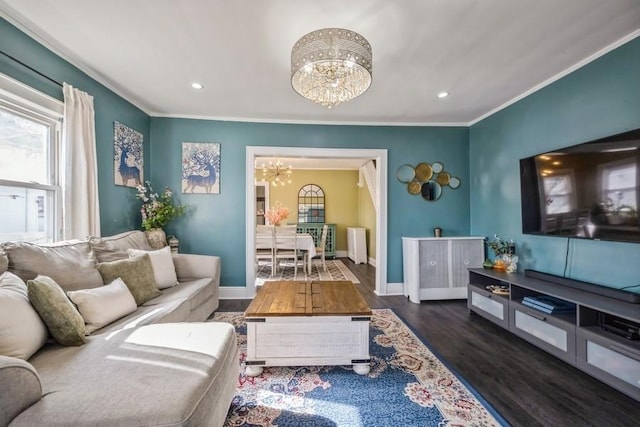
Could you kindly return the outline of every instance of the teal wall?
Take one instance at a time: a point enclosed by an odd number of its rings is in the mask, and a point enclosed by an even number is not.
[[[519,269],[530,268],[563,276],[565,269],[565,258],[568,250],[566,276],[619,288],[640,284],[640,244],[593,241],[557,237],[522,235],[521,230],[519,159],[543,152],[584,142],[640,127],[640,38],[636,38],[595,61],[471,127],[470,132],[471,200],[471,234],[491,236],[496,232],[504,238],[514,238],[520,261]]]
[[[140,227],[140,217],[138,211],[138,205],[135,199],[135,189],[114,185],[113,160],[113,137],[114,121],[118,121],[142,133],[144,137],[144,154],[145,174],[149,174],[150,156],[150,123],[149,116],[133,105],[100,84],[14,27],[5,20],[0,17],[0,50],[44,74],[58,82],[66,82],[79,89],[88,93],[94,97],[99,181],[99,191],[102,235],[110,235],[115,233]],[[0,54],[0,72],[26,84],[58,100],[63,100],[62,88]]]
[[[221,191],[219,195],[177,195],[178,199],[189,206],[188,215],[173,222],[166,231],[180,236],[183,251],[221,255],[223,261],[222,285],[242,287],[245,283],[245,147],[260,145],[388,149],[388,283],[402,282],[401,236],[431,236],[433,227],[441,226],[446,236],[499,234],[516,240],[522,268],[532,268],[560,275],[565,271],[565,251],[569,249],[567,276],[620,287],[637,284],[640,276],[640,245],[521,235],[518,158],[640,127],[640,38],[632,41],[566,77],[467,129],[440,127],[396,127],[268,124],[158,118],[152,118],[30,38],[0,17],[0,49],[59,82],[65,81],[94,96],[95,107],[102,234],[107,235],[140,227],[139,204],[135,197],[135,190],[113,185],[113,121],[118,121],[144,134],[145,174],[157,189],[167,185],[178,191],[180,187],[181,142],[218,142],[222,144]],[[440,161],[454,175],[460,177],[462,184],[459,190],[445,189],[441,201],[428,202],[407,193],[406,186],[395,179],[395,170],[404,163],[413,164]],[[0,71],[62,101],[61,88],[0,55]]]
[[[388,282],[402,282],[401,236],[431,235],[433,226],[439,225],[448,236],[469,234],[468,129],[457,127],[405,127],[337,126],[266,124],[177,119],[152,118],[33,40],[4,20],[0,18],[0,49],[55,80],[64,81],[92,95],[95,103],[102,235],[108,235],[130,229],[140,228],[139,204],[135,197],[135,190],[113,185],[113,122],[118,121],[144,134],[145,176],[158,189],[167,185],[178,192],[180,187],[181,142],[220,142],[222,158],[221,175],[221,194],[212,196],[176,194],[177,199],[189,206],[189,213],[170,224],[166,232],[180,236],[182,251],[222,256],[222,284],[228,286],[245,286],[245,146],[259,145],[388,149],[389,182],[388,189]],[[455,191],[446,189],[440,202],[427,202],[406,192],[406,186],[395,180],[395,170],[403,163],[415,164],[421,161],[441,161],[452,174],[461,177],[462,187]],[[62,101],[62,88],[0,55],[0,71]]]
[[[179,194],[180,201],[189,206],[189,214],[169,224],[168,231],[180,237],[182,251],[222,256],[222,284],[226,286],[242,286],[246,285],[245,270],[245,247],[246,243],[245,222],[245,159],[247,146],[271,146],[388,149],[388,283],[402,282],[401,236],[431,236],[433,227],[440,226],[448,236],[468,235],[469,231],[469,192],[468,129],[453,127],[390,127],[274,124],[159,118],[151,118],[152,149],[151,153],[152,179],[156,187],[169,186],[175,189],[180,189],[181,142],[217,142],[221,144],[220,195]],[[423,161],[429,162],[440,161],[453,175],[461,177],[462,185],[458,190],[444,189],[441,199],[436,202],[426,202],[421,197],[408,194],[406,186],[395,179],[395,171],[401,165],[407,163],[414,165]]]

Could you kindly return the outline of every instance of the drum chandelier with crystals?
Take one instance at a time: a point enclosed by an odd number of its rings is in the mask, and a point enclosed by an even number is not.
[[[291,57],[291,83],[294,90],[302,96],[329,108],[350,100],[362,94],[370,87],[372,80],[372,49],[368,41],[358,33],[346,29],[336,28],[326,28],[311,32],[299,39],[292,48]]]

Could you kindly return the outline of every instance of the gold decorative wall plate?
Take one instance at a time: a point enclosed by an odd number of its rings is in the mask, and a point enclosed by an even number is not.
[[[413,180],[408,184],[407,188],[409,193],[413,195],[416,195],[421,193],[421,189],[422,185],[419,181],[415,180]]]
[[[415,169],[415,176],[417,180],[424,182],[430,180],[433,174],[433,170],[430,164],[426,163],[423,162],[418,164]]]
[[[442,186],[448,185],[450,181],[451,176],[450,175],[448,172],[443,171],[437,175],[436,181]]]
[[[461,184],[460,179],[451,175],[450,173],[444,170],[444,165],[439,162],[430,163],[422,162],[417,164],[415,168],[408,164],[404,164],[399,167],[396,172],[396,176],[399,181],[403,183],[407,183],[407,191],[412,195],[421,195],[425,200],[432,201],[438,200],[441,196],[444,187],[448,187],[452,189],[457,189]]]

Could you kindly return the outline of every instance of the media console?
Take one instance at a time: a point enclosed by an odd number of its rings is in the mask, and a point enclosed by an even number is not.
[[[534,270],[524,270],[525,276],[561,285],[566,286],[592,293],[637,304],[640,304],[640,294],[624,290],[612,288],[581,281],[570,279],[541,272]]]
[[[468,299],[467,305],[469,310],[499,325],[543,350],[561,359],[635,399],[640,401],[640,341],[637,334],[640,329],[640,305],[575,288],[563,283],[553,283],[555,276],[546,275],[533,277],[518,273],[506,273],[476,268],[469,270]],[[544,300],[548,297],[555,298],[563,306],[562,310],[549,313],[528,305],[531,301]],[[495,293],[486,288],[491,285],[507,288],[508,292]]]

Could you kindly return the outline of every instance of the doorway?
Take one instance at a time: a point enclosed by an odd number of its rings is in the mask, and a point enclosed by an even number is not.
[[[386,279],[387,266],[387,149],[346,149],[324,148],[284,147],[267,147],[247,146],[246,151],[246,237],[246,274],[245,297],[252,298],[255,294],[255,239],[248,237],[256,234],[256,188],[254,176],[254,167],[257,157],[292,157],[315,158],[368,158],[374,160],[376,168],[377,191],[374,204],[378,207],[376,215],[376,278],[375,291],[379,296],[388,294]]]
[[[256,219],[256,225],[265,225],[265,212],[269,206],[269,182],[255,182],[255,191],[256,207],[255,211]]]

